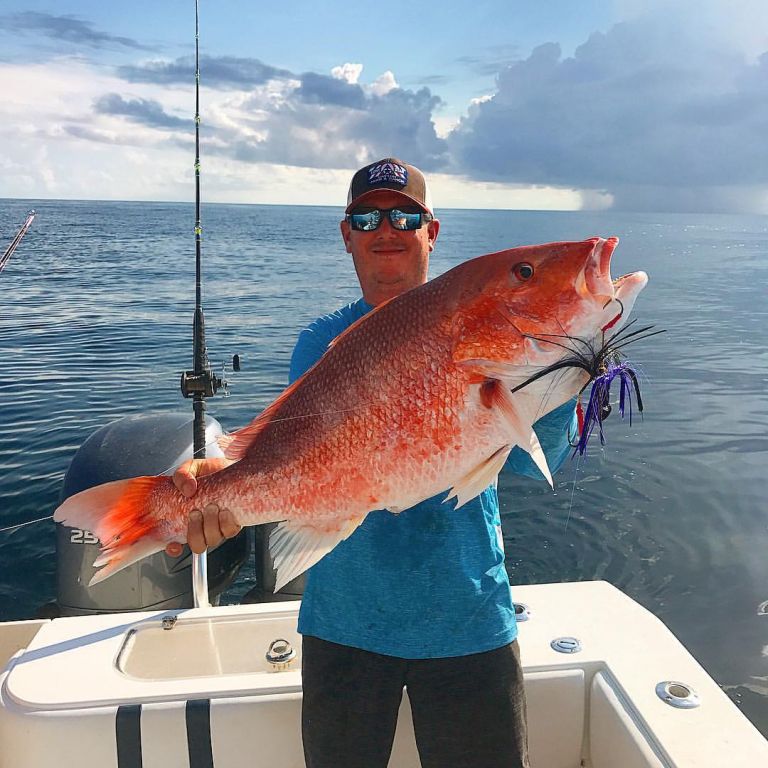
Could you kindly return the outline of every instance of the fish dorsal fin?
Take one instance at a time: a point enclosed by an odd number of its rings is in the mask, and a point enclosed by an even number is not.
[[[226,456],[227,450],[232,443],[235,439],[237,432],[233,433],[224,433],[217,436],[215,440],[216,444],[223,454]]]
[[[511,446],[507,445],[501,448],[459,480],[451,489],[445,501],[455,497],[457,500],[456,509],[481,493],[490,485],[495,482],[511,450]]]
[[[536,406],[529,397],[521,392],[513,395],[505,384],[498,380],[494,380],[491,386],[486,387],[486,397],[490,406],[497,409],[503,417],[509,430],[510,444],[519,446],[528,453],[551,487],[554,487],[551,473],[545,456],[537,436],[533,428],[533,424],[536,419]]]
[[[343,522],[341,529],[323,530],[309,524],[286,521],[280,523],[270,534],[269,547],[277,573],[275,592],[316,563],[333,549],[341,541],[349,537],[364,520],[365,515]]]

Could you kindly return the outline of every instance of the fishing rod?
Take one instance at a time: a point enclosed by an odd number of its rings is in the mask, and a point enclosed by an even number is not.
[[[227,386],[224,380],[213,373],[208,358],[205,339],[205,321],[202,303],[202,245],[200,163],[200,100],[199,35],[199,0],[195,0],[195,216],[195,308],[193,324],[193,370],[182,373],[181,388],[183,396],[193,400],[193,455],[197,460],[206,457],[205,417],[205,399],[214,396],[219,388]],[[192,557],[192,574],[194,607],[209,607],[207,571],[207,552]]]
[[[31,210],[28,214],[26,219],[6,250],[0,258],[0,272],[2,272],[29,229],[36,215],[35,211]]]

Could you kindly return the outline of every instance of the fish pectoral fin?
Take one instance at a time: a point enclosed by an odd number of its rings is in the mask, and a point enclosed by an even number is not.
[[[529,454],[551,487],[554,487],[551,473],[546,458],[532,424],[536,419],[536,407],[530,398],[521,393],[513,395],[502,382],[497,382],[488,396],[493,407],[497,408],[503,417],[509,429],[510,442],[514,445],[518,445]]]
[[[561,405],[575,398],[580,390],[588,383],[589,376],[582,368],[570,367],[553,373],[548,376],[546,388],[541,397],[538,417],[545,415]],[[525,388],[511,396],[516,399],[521,396],[528,397]]]
[[[456,508],[460,507],[473,498],[477,496],[490,485],[495,482],[511,450],[511,445],[505,445],[495,452],[484,461],[461,478],[451,489],[445,501],[455,497],[457,501]]]
[[[365,514],[342,524],[341,528],[330,530],[323,530],[309,524],[284,521],[274,528],[269,537],[269,548],[277,574],[275,592],[315,564],[333,549],[341,541],[349,537],[364,520]]]
[[[496,379],[504,381],[510,388],[522,383],[531,376],[531,366],[508,363],[500,360],[470,359],[455,361],[458,367],[469,371],[480,380],[489,379]]]

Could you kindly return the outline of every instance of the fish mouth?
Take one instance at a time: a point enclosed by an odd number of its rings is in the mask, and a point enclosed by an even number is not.
[[[621,315],[623,320],[617,328],[621,327],[629,316],[632,310],[637,297],[648,282],[648,275],[643,271],[636,271],[616,278],[613,282],[614,295],[613,300],[621,305]]]
[[[603,322],[601,326],[604,330],[610,327],[616,331],[625,323],[631,312],[637,297],[648,281],[647,273],[641,271],[625,274],[615,279],[611,278],[611,259],[619,241],[617,237],[595,238],[593,247],[583,271],[583,283],[588,293],[602,310]]]
[[[612,255],[619,241],[617,237],[605,238],[595,238],[595,243],[584,268],[584,277],[587,290],[599,304],[605,304],[613,299],[615,295],[614,284],[610,272],[610,264]]]

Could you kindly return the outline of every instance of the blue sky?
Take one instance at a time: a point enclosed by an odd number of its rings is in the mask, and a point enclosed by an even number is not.
[[[207,201],[341,204],[351,171],[385,155],[396,155],[428,171],[438,207],[580,208],[768,212],[768,4],[763,0],[619,0],[529,2],[486,0],[409,4],[318,2],[267,3],[254,0],[201,0],[203,185]],[[0,109],[0,197],[187,200],[192,198],[194,2],[4,1],[0,7],[0,78],[4,85]]]

